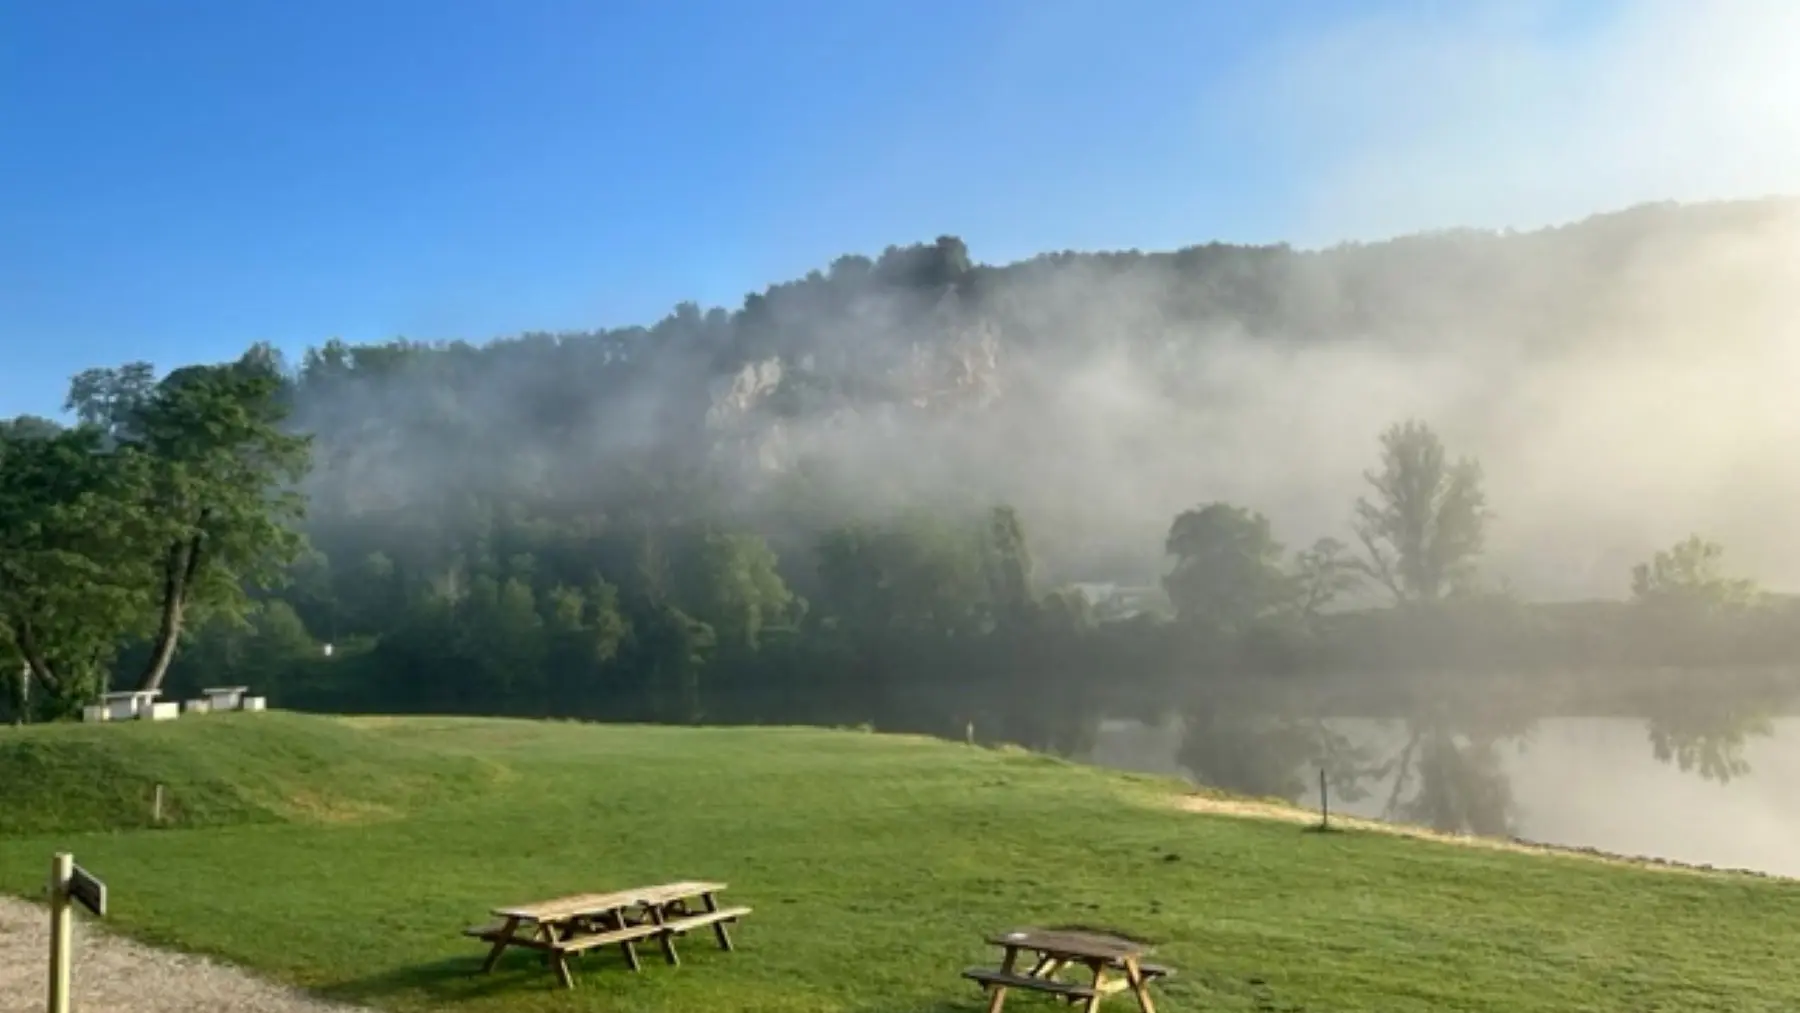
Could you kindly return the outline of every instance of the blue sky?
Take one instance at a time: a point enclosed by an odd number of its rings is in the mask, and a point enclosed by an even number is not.
[[[1324,73],[1339,59],[1357,82],[1391,44],[1438,53],[1433,38],[1510,40],[1501,54],[1573,52],[1617,19],[1610,2],[1499,4],[1473,20],[1468,5],[1410,0],[1250,3],[1195,0],[1002,0],[649,2],[548,0],[68,0],[0,3],[0,414],[57,412],[68,375],[82,368],[145,358],[163,367],[229,357],[258,339],[294,352],[327,339],[452,338],[651,322],[682,298],[735,307],[746,292],[823,265],[836,255],[957,233],[981,261],[1005,261],[1045,250],[1315,238],[1418,224],[1370,199],[1361,218],[1319,217],[1321,177],[1369,175],[1366,137],[1409,152],[1425,131],[1371,108],[1446,92],[1400,76],[1352,102]],[[1455,99],[1478,107],[1519,84],[1508,72]],[[1421,123],[1467,119],[1453,106],[1414,109]]]

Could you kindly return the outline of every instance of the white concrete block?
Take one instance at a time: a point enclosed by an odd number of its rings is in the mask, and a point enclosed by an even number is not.
[[[176,719],[180,713],[180,705],[175,702],[159,702],[150,704],[140,712],[140,718],[155,721]]]
[[[266,710],[266,697],[246,697],[242,699],[241,710],[261,712]]]
[[[211,709],[211,702],[206,699],[194,699],[183,702],[183,713],[208,713]]]

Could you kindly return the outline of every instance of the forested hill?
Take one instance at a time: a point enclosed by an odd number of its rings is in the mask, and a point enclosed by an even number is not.
[[[1791,393],[1800,379],[1800,203],[1772,202],[1636,209],[1526,235],[1455,232],[1319,251],[1209,245],[1163,254],[1059,254],[988,268],[953,237],[858,258],[748,297],[736,312],[683,305],[655,326],[466,343],[323,344],[292,364],[260,345],[235,362],[162,371],[143,363],[85,371],[70,384],[76,426],[24,419],[0,424],[0,674],[12,684],[0,714],[64,718],[111,686],[253,685],[284,706],[357,711],[436,711],[654,721],[864,724],[1079,753],[1105,714],[1184,712],[1191,734],[1182,761],[1207,780],[1262,794],[1294,794],[1299,764],[1326,763],[1345,786],[1398,768],[1426,819],[1446,827],[1504,827],[1492,751],[1545,715],[1597,708],[1647,717],[1658,756],[1725,778],[1800,663],[1800,617],[1792,600],[1762,591],[1800,578],[1799,467],[1767,450],[1800,431]],[[1409,722],[1402,756],[1358,759],[1318,714],[1371,713]],[[1549,598],[1611,598],[1609,603],[1548,607]]]
[[[823,271],[752,294],[736,312],[683,305],[653,326],[464,343],[327,344],[306,354],[295,393],[298,424],[319,435],[313,515],[319,521],[443,510],[497,493],[517,509],[528,503],[745,518],[784,548],[803,546],[848,514],[876,518],[904,508],[1014,504],[1029,522],[1051,579],[1154,583],[1164,567],[1161,539],[1172,515],[1194,503],[1225,498],[1264,511],[1291,541],[1343,534],[1378,432],[1396,418],[1420,416],[1486,466],[1494,509],[1490,568],[1533,597],[1620,596],[1630,563],[1688,531],[1703,530],[1757,556],[1777,584],[1800,578],[1800,556],[1780,521],[1800,492],[1795,470],[1751,460],[1775,433],[1734,424],[1707,397],[1730,391],[1739,416],[1779,410],[1791,358],[1770,362],[1791,324],[1794,203],[1774,201],[1685,207],[1652,205],[1529,234],[1451,232],[1313,252],[1210,244],[1168,253],[1049,254],[1007,266],[979,266],[958,239],[840,258]]]

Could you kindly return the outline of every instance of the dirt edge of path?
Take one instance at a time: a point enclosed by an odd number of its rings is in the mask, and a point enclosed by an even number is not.
[[[361,1008],[328,1002],[287,986],[267,981],[239,968],[209,958],[151,947],[104,930],[79,912],[75,915],[72,1003],[73,1013],[365,1013]],[[0,1013],[40,1013],[45,1008],[49,951],[49,914],[44,906],[14,897],[0,895]]]
[[[1648,856],[1634,856],[1607,852],[1596,848],[1547,844],[1519,838],[1503,838],[1438,832],[1421,826],[1333,814],[1329,819],[1332,828],[1390,834],[1467,847],[1588,860],[1609,864],[1695,875],[1736,876],[1789,881],[1787,877],[1754,870],[1687,863]],[[1318,825],[1319,812],[1278,802],[1225,797],[1203,791],[1178,796],[1177,806],[1187,812],[1242,818],[1278,821],[1302,825]]]

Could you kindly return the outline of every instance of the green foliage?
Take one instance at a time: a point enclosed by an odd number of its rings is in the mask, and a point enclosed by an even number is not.
[[[1259,619],[1292,606],[1297,597],[1294,582],[1282,568],[1283,547],[1273,538],[1269,522],[1260,514],[1222,502],[1184,512],[1175,519],[1166,540],[1166,552],[1175,558],[1174,568],[1163,583],[1182,620],[1224,635],[1243,634]]]
[[[1364,569],[1391,592],[1397,602],[1434,602],[1467,583],[1485,543],[1485,527],[1488,516],[1479,463],[1466,457],[1451,463],[1437,434],[1422,422],[1409,420],[1392,426],[1381,435],[1381,467],[1364,475],[1376,496],[1358,499],[1354,528],[1367,554]]]
[[[792,623],[800,606],[778,571],[776,555],[762,538],[748,533],[708,531],[696,541],[681,580],[681,600],[690,603],[695,616],[716,631],[719,647],[729,651],[752,652],[759,648],[765,629]]]
[[[183,367],[151,386],[149,366],[139,363],[116,370],[91,370],[72,381],[68,405],[86,422],[103,426],[120,452],[149,463],[146,495],[123,508],[141,512],[148,535],[144,543],[121,546],[133,555],[147,554],[154,562],[157,621],[148,661],[136,684],[143,689],[159,688],[173,659],[186,623],[213,615],[242,616],[249,606],[249,590],[273,585],[300,556],[304,542],[295,526],[303,516],[304,501],[294,486],[307,472],[310,439],[283,431],[283,379],[267,349],[256,348],[231,365]]]
[[[1761,593],[1753,580],[1725,576],[1722,564],[1724,549],[1717,543],[1693,535],[1667,550],[1657,552],[1649,562],[1637,564],[1632,570],[1632,594],[1635,601],[1651,607],[1696,612],[1727,610],[1759,604]]]
[[[1723,570],[1723,547],[1695,535],[1655,554],[1650,561],[1635,565],[1632,571],[1632,606],[1636,613],[1635,641],[1639,657],[1667,662],[1703,663],[1705,658],[1728,654],[1757,623],[1769,604],[1769,599],[1752,580],[1727,575]]]
[[[1015,623],[1024,620],[1034,606],[1033,564],[1022,521],[1016,510],[1007,505],[990,510],[987,529],[981,541],[982,561],[988,596],[998,621]]]
[[[1326,537],[1315,542],[1312,547],[1296,554],[1293,564],[1293,578],[1296,586],[1298,615],[1303,619],[1311,620],[1349,594],[1359,589],[1363,582],[1362,570],[1345,545],[1337,539]]]
[[[75,711],[99,689],[107,666],[126,637],[146,628],[149,600],[148,561],[134,552],[147,531],[142,516],[121,508],[144,490],[151,467],[144,456],[131,450],[107,450],[100,430],[85,426],[63,431],[27,431],[13,426],[0,433],[0,643],[3,653],[27,664],[43,691],[41,712],[50,717]]]
[[[1457,1010],[1629,1013],[1652,1009],[1777,1013],[1800,1004],[1786,956],[1800,945],[1800,893],[1782,883],[1714,873],[1676,873],[1358,832],[1315,834],[1294,823],[1182,813],[1178,786],[1003,751],[880,735],[799,730],[693,730],[443,718],[348,723],[292,718],[319,728],[315,745],[281,747],[320,764],[304,783],[319,794],[366,784],[332,759],[343,751],[427,777],[438,795],[405,795],[374,819],[289,818],[286,822],[84,836],[73,850],[113,888],[109,925],[134,936],[220,957],[341,1001],[398,1011],[681,1011],[750,1009],[780,1013],[980,1009],[981,994],[956,971],[998,956],[982,935],[1022,923],[1110,925],[1157,943],[1156,959],[1181,972],[1157,988],[1159,1008],[1418,1013]],[[562,992],[534,954],[516,953],[482,976],[483,947],[457,934],[498,905],[688,876],[729,882],[728,898],[756,909],[734,933],[738,952],[724,955],[702,934],[684,941],[680,969],[652,961],[632,975],[614,951],[575,961],[576,990]],[[41,888],[45,854],[70,842],[62,835],[0,840],[0,889],[34,897]],[[262,760],[252,741],[224,745],[196,720],[180,747],[207,753],[190,761],[220,775]],[[48,729],[34,743],[140,731],[173,741],[185,721],[158,728]],[[473,765],[507,772],[500,782],[433,776]],[[243,715],[249,734],[284,734],[260,718]]]
[[[147,363],[85,372],[71,383],[69,403],[81,424],[66,431],[32,420],[19,420],[0,428],[0,622],[7,653],[22,659],[42,686],[49,716],[71,713],[104,686],[108,665],[130,637],[149,636],[139,687],[159,688],[190,621],[243,620],[251,609],[250,591],[277,583],[300,555],[302,501],[294,486],[306,469],[308,439],[281,431],[285,402],[278,361],[267,348],[256,348],[232,365],[180,369],[158,382]]]
[[[321,649],[291,605],[280,598],[259,602],[246,617],[216,616],[204,625],[190,630],[184,650],[169,674],[169,689],[191,692],[212,685],[240,685],[263,687],[278,684],[288,672],[320,655]]]

